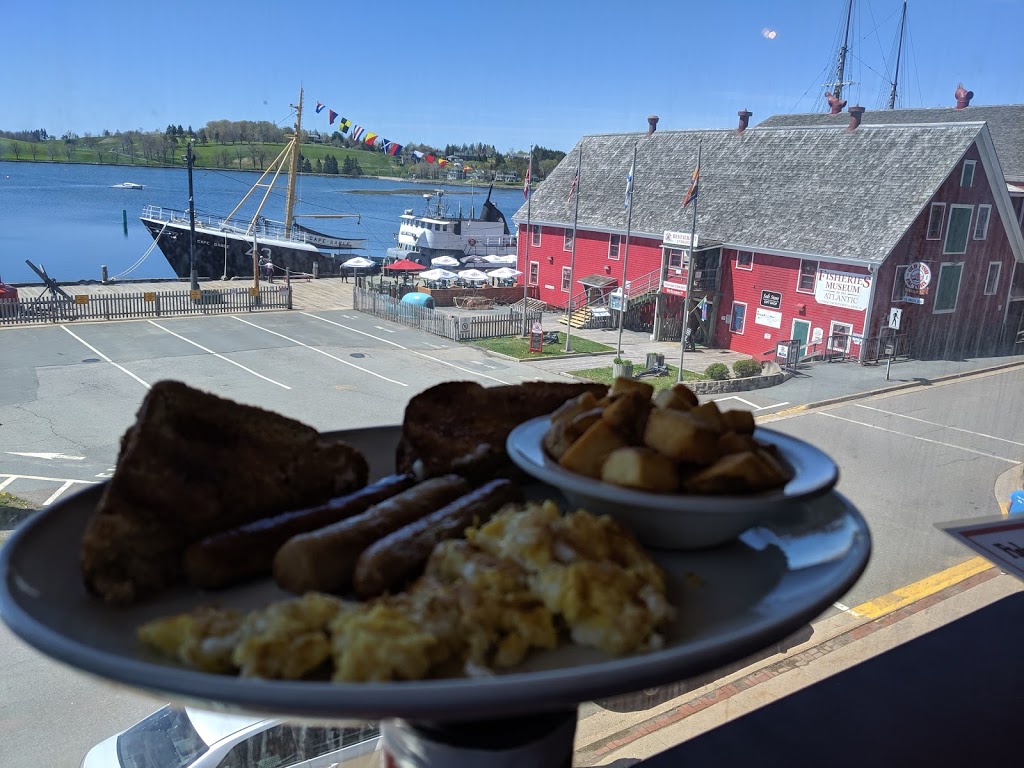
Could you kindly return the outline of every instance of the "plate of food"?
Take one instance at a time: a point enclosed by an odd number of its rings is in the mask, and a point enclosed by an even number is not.
[[[656,393],[649,383],[618,378],[603,398],[588,390],[562,405],[554,413],[529,420],[514,428],[506,441],[509,458],[522,470],[538,481],[560,490],[571,505],[617,518],[645,545],[661,548],[696,549],[723,544],[756,524],[784,511],[795,501],[827,493],[838,481],[838,466],[819,448],[783,433],[755,426],[752,413],[741,410],[722,411],[713,400],[700,405],[695,395],[683,384]]]
[[[856,581],[870,557],[870,534],[857,510],[837,492],[794,502],[781,514],[713,550],[689,552],[646,549],[622,523],[569,507],[557,489],[517,477],[503,440],[514,425],[553,410],[589,385],[535,383],[488,389],[460,381],[429,390],[411,399],[402,425],[321,434],[284,417],[167,382],[154,385],[123,442],[114,478],[38,512],[18,529],[0,552],[0,615],[15,633],[36,649],[86,672],[188,703],[297,718],[403,718],[439,721],[492,719],[549,710],[683,679],[740,658],[787,635],[823,611]]]

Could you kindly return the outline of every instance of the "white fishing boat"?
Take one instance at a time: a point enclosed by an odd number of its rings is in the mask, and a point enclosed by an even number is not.
[[[144,185],[128,181],[126,181],[121,183],[113,185],[111,188],[120,189],[144,190]]]

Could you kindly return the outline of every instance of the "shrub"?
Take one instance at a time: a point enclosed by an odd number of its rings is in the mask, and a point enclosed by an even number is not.
[[[631,361],[627,359],[623,359],[617,356],[613,359],[613,363],[620,365],[632,365]]]
[[[720,363],[713,363],[706,368],[705,374],[709,379],[716,380],[724,380],[729,378],[729,369],[727,365],[719,362]]]
[[[762,369],[760,363],[751,358],[749,359],[741,359],[734,362],[733,367],[733,372],[737,378],[757,376],[761,375]]]

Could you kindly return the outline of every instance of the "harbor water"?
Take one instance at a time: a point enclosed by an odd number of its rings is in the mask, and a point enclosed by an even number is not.
[[[25,260],[43,265],[50,276],[62,283],[101,279],[101,266],[106,266],[109,277],[123,280],[173,278],[175,274],[138,218],[145,205],[188,210],[187,170],[180,168],[153,168],[123,165],[89,165],[37,162],[0,162],[0,280],[12,284],[40,282]],[[300,176],[296,184],[296,214],[330,215],[349,214],[360,218],[297,218],[300,223],[326,233],[366,239],[366,248],[350,254],[381,257],[395,242],[400,216],[407,208],[422,214],[427,200],[422,196],[443,188],[449,213],[479,214],[488,187],[331,176]],[[260,177],[256,173],[195,167],[193,175],[196,214],[227,216]],[[494,188],[491,198],[509,221],[524,202],[521,189]],[[275,221],[284,219],[285,180],[280,179],[260,214]],[[266,189],[257,189],[238,212],[244,221],[253,214]],[[126,181],[143,185],[144,189],[112,188]]]

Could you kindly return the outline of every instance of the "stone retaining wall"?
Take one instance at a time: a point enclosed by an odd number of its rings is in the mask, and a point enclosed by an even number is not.
[[[721,394],[755,390],[779,385],[792,375],[786,372],[781,372],[772,374],[732,379],[718,380],[698,380],[685,382],[688,387],[698,394]]]

